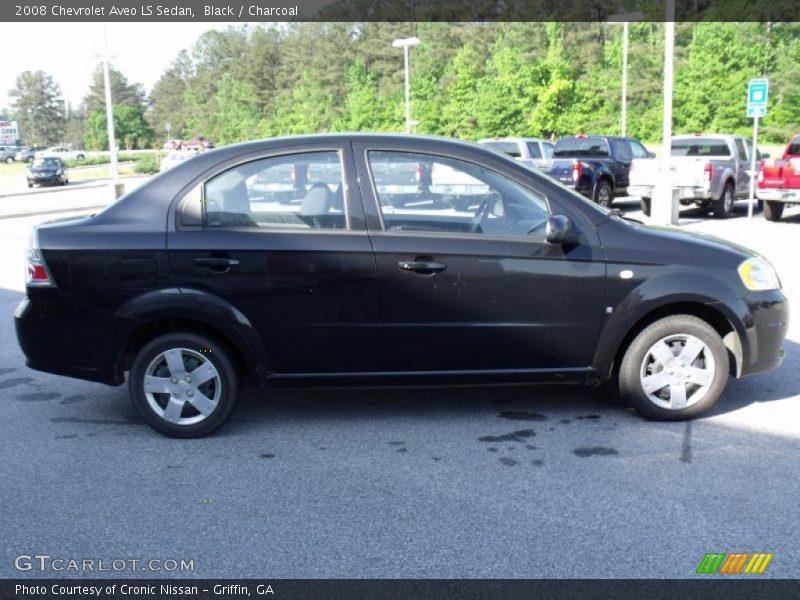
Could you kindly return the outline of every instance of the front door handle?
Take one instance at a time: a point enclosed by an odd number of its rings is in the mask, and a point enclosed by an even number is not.
[[[206,268],[215,272],[227,272],[230,268],[230,267],[239,265],[239,261],[235,259],[220,257],[205,257],[203,258],[197,258],[193,261],[195,265]]]
[[[422,275],[431,275],[446,270],[446,265],[442,263],[422,260],[417,260],[415,261],[401,261],[398,265],[401,269],[413,272]]]

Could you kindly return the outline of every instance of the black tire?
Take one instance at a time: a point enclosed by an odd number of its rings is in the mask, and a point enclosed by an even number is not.
[[[130,395],[135,409],[149,425],[164,435],[179,438],[196,438],[208,435],[223,425],[231,415],[237,403],[239,384],[239,379],[228,350],[217,342],[199,334],[178,332],[164,335],[152,340],[137,352],[130,371],[129,384]],[[194,388],[207,396],[220,386],[219,397],[213,410],[203,417],[193,404],[194,400],[188,400],[189,392],[192,388],[186,377],[175,377],[166,383],[179,394],[184,393],[179,400],[182,404],[178,418],[186,420],[202,418],[199,422],[182,424],[170,422],[152,406],[145,390],[145,377],[152,362],[170,349],[181,349],[182,363],[185,367],[184,375],[193,373],[192,366],[203,364],[202,359],[212,364],[216,372],[215,378]],[[158,407],[166,413],[166,406],[176,395],[168,393],[150,393]],[[172,373],[165,361],[164,366],[154,372],[155,377],[170,379]]]
[[[766,220],[771,221],[779,221],[782,216],[784,208],[784,203],[772,201],[764,201],[764,216]]]
[[[601,206],[608,208],[613,204],[613,190],[610,183],[605,180],[599,180],[595,186],[592,197],[593,201]]]
[[[643,197],[640,200],[640,208],[642,213],[646,216],[651,216],[651,209],[652,199]]]
[[[5,160],[6,163],[8,164],[12,164],[14,162],[14,158],[10,157],[7,157]]]
[[[713,213],[715,218],[723,219],[727,218],[732,214],[735,201],[735,189],[732,181],[727,181],[724,187],[721,196],[713,202]]]
[[[623,400],[629,403],[642,415],[648,419],[672,421],[691,419],[708,411],[718,400],[726,386],[729,372],[729,362],[728,353],[718,332],[706,322],[694,316],[682,314],[663,318],[650,324],[636,336],[626,350],[619,369],[619,391]],[[650,360],[650,350],[661,340],[690,336],[698,339],[705,345],[690,365],[676,367],[675,376],[671,370],[663,367],[664,378],[683,386],[684,392],[687,396],[687,405],[682,408],[669,408],[656,403],[644,389],[643,375],[653,368],[650,374],[658,374],[656,367],[648,366],[645,360]],[[692,388],[694,383],[681,379],[682,375],[698,366],[702,369],[711,365],[706,353],[710,353],[714,366],[713,375],[704,393],[700,393],[695,403],[688,403],[696,392],[702,392],[699,386]],[[667,383],[660,390],[656,389],[652,396],[658,396],[670,388],[668,396],[660,399],[662,403],[672,403],[672,383]],[[680,358],[680,341],[669,342],[674,344],[675,360]]]

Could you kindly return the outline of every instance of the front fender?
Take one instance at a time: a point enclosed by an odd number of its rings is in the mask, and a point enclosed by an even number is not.
[[[649,277],[623,291],[624,281],[618,277],[624,266],[609,267],[608,306],[612,311],[607,317],[603,325],[593,363],[593,367],[605,377],[610,376],[616,356],[629,333],[640,326],[651,315],[673,305],[679,313],[679,305],[694,304],[715,311],[727,320],[737,335],[741,353],[740,360],[749,365],[751,348],[748,341],[747,328],[752,326],[752,316],[744,297],[736,290],[718,278],[697,272],[675,272]]]

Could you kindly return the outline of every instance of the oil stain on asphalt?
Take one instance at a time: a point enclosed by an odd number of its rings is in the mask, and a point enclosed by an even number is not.
[[[49,401],[54,400],[61,397],[61,394],[57,393],[47,393],[43,392],[41,393],[34,393],[24,394],[16,397],[17,400],[25,402],[30,402]]]
[[[602,447],[589,447],[585,448],[577,448],[572,452],[579,457],[583,458],[588,457],[595,455],[600,456],[617,455],[618,451],[614,448]]]
[[[24,384],[28,384],[34,380],[29,377],[21,377],[19,378],[14,378],[3,381],[0,381],[0,390],[15,387]]]
[[[531,421],[543,421],[547,420],[547,416],[536,413],[525,411],[503,411],[499,413],[499,417],[510,420]]]
[[[490,435],[479,437],[477,441],[486,442],[491,442],[495,443],[504,442],[523,442],[525,439],[536,436],[534,429],[524,429],[515,431],[505,434],[494,436]]]

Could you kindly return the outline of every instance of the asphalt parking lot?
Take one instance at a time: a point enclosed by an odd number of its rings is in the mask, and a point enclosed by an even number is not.
[[[592,389],[548,386],[330,390],[301,390],[246,394],[232,422],[215,435],[198,441],[162,438],[137,418],[124,389],[46,375],[26,369],[13,332],[12,312],[23,295],[23,258],[29,227],[52,216],[0,219],[0,507],[0,577],[81,576],[74,572],[19,572],[13,562],[19,554],[47,554],[57,558],[194,560],[193,572],[123,572],[110,575],[279,578],[692,577],[705,552],[762,551],[775,554],[764,576],[795,577],[800,566],[796,470],[800,454],[800,323],[791,324],[785,364],[777,371],[730,383],[726,394],[709,416],[690,423],[649,423]],[[768,223],[758,214],[750,225],[740,204],[735,218],[718,222],[686,210],[682,227],[712,233],[755,248],[774,263],[790,299],[800,303],[800,272],[796,267],[800,210],[789,210],[781,223]],[[627,200],[618,205],[635,217],[637,205]]]

